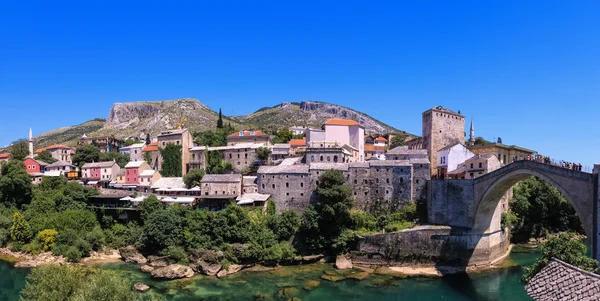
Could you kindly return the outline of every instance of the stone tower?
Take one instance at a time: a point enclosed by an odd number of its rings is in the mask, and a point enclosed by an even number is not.
[[[475,142],[474,127],[473,120],[471,120],[470,130],[469,143],[470,146],[472,146],[476,143]]]
[[[437,174],[437,152],[442,148],[449,145],[457,143],[464,143],[465,139],[465,123],[464,116],[458,113],[442,107],[443,106],[437,106],[422,113],[422,148],[427,150],[432,175]]]
[[[30,126],[29,137],[29,157],[33,158],[34,153],[33,146],[33,142],[32,129]]]

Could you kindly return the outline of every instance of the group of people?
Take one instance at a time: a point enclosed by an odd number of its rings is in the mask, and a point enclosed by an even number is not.
[[[531,155],[527,157],[527,159],[541,163],[548,164],[561,167],[561,168],[565,168],[570,169],[576,171],[582,171],[583,166],[581,164],[577,164],[572,162],[567,162],[563,160],[562,160],[558,163],[553,162],[551,158],[549,157],[542,156],[538,154],[534,154],[536,155]]]

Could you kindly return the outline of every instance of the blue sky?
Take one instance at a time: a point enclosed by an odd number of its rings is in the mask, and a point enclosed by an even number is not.
[[[421,134],[421,112],[440,104],[475,119],[476,133],[490,140],[500,136],[506,144],[518,144],[558,158],[590,164],[600,163],[597,114],[600,110],[600,2],[596,1],[313,1],[229,1],[163,2],[105,1],[49,2],[3,1],[0,8],[0,146],[26,136],[31,125],[37,134],[63,126],[78,124],[96,117],[106,118],[113,103],[143,100],[157,100],[194,97],[216,110],[221,107],[226,115],[244,114],[285,101],[318,100],[344,105],[369,114],[400,129]]]

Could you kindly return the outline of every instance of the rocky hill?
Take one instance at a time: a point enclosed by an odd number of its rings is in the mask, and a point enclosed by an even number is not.
[[[194,132],[215,129],[219,114],[196,99],[188,98],[175,100],[115,103],[109,112],[107,119],[95,119],[79,125],[54,130],[35,137],[36,143],[35,148],[61,143],[75,145],[77,141],[84,133],[90,137],[97,136],[112,135],[118,138],[123,139],[130,137],[144,137],[148,133],[155,138],[162,130],[174,128],[185,119],[184,126]],[[285,103],[272,107],[263,108],[249,115],[230,117],[224,117],[224,124],[228,124],[237,129],[279,129],[294,126],[305,126],[318,128],[329,118],[343,118],[355,120],[364,125],[366,133],[383,133],[394,132],[398,130],[363,113],[342,106],[314,101],[304,101],[300,103]]]
[[[282,127],[299,126],[305,126],[315,128],[321,127],[325,121],[331,118],[342,118],[355,120],[365,126],[365,132],[369,134],[397,132],[398,130],[369,116],[369,115],[338,105],[314,101],[304,101],[300,103],[292,103],[286,102],[270,108],[263,108],[254,113],[248,115],[231,117],[236,120],[242,123],[252,124],[264,129],[277,129]]]

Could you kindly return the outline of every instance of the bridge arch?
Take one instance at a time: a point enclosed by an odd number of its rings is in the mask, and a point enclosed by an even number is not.
[[[472,229],[475,233],[488,233],[500,228],[500,214],[497,208],[502,196],[514,185],[530,176],[535,176],[545,181],[559,190],[575,210],[588,237],[593,237],[593,216],[594,202],[593,175],[535,162],[529,161],[517,161],[474,180],[474,211]]]

